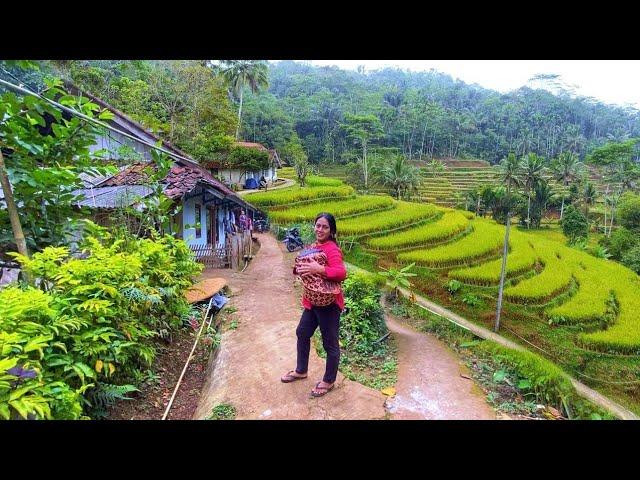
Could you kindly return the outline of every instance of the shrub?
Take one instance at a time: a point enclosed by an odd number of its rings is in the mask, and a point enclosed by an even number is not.
[[[13,254],[33,277],[39,277],[45,292],[29,287],[22,289],[14,287],[0,291],[0,416],[6,418],[16,416],[42,418],[80,418],[86,405],[92,408],[101,407],[96,400],[107,400],[132,390],[125,384],[135,377],[135,372],[150,367],[155,357],[154,338],[168,336],[169,330],[181,327],[181,315],[189,309],[183,294],[202,267],[194,261],[190,249],[181,241],[169,236],[147,239],[117,238],[107,235],[100,240],[89,236],[84,242],[84,258],[73,258],[66,247],[49,247],[29,258]]]
[[[575,242],[578,238],[586,238],[588,234],[589,225],[586,217],[572,205],[569,205],[564,212],[564,217],[561,223],[563,232],[569,239],[571,243]]]
[[[640,196],[627,191],[620,199],[619,205],[617,210],[619,219],[621,224],[628,229],[640,234]]]
[[[445,289],[452,295],[456,293],[462,288],[462,283],[459,281],[455,280],[451,280],[445,285]]]
[[[343,284],[345,300],[345,310],[341,317],[340,340],[345,349],[352,351],[358,355],[378,354],[385,350],[385,344],[376,341],[384,335],[387,331],[382,308],[379,302],[381,294],[378,284],[373,275],[358,272],[350,274]]]
[[[627,252],[622,256],[622,263],[629,268],[640,275],[640,245],[637,245]]]
[[[472,294],[466,294],[462,297],[461,301],[468,306],[473,307],[475,307],[482,304],[482,303],[481,299],[476,296]]]
[[[630,250],[636,245],[640,243],[640,239],[637,234],[624,227],[620,227],[613,232],[607,242],[609,251],[613,259],[620,260],[625,253]]]

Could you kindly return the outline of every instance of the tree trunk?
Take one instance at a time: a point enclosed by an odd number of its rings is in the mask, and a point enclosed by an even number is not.
[[[366,141],[364,142],[363,143],[363,171],[364,181],[365,191],[369,190],[368,189],[368,173],[367,152],[367,145]]]
[[[531,193],[529,190],[528,194],[528,198],[527,217],[527,229],[530,229],[530,211],[531,197]]]
[[[615,206],[618,206],[616,205],[612,207],[611,217],[609,231],[607,237],[610,237],[612,232],[613,222],[614,224],[615,210]]]
[[[7,205],[7,209],[11,224],[15,242],[19,253],[28,257],[29,255],[16,204],[14,200],[11,184],[10,184],[3,157],[1,150],[0,151],[0,184],[2,187],[4,194],[5,201]]]
[[[238,117],[238,123],[236,133],[236,140],[240,139],[239,138],[239,133],[241,121],[241,117],[243,101],[243,92],[244,88],[241,87],[240,92],[240,99]]]
[[[564,194],[562,198],[561,211],[560,220],[562,220],[563,216],[564,207],[564,203],[565,199]]]
[[[498,332],[500,324],[500,319],[504,286],[504,283],[506,271],[508,250],[508,244],[510,229],[510,211],[507,212],[506,227],[505,236],[503,250],[503,254],[501,270],[498,299],[496,314],[496,319],[495,323],[494,332]]]
[[[607,189],[605,193],[604,210],[604,231],[605,237],[607,234],[607,200],[609,188],[608,184],[607,186]],[[613,204],[612,207],[613,209]]]

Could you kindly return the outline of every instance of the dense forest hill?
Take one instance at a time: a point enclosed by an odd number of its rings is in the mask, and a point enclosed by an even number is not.
[[[612,140],[622,140],[640,135],[640,112],[635,109],[606,105],[592,98],[574,97],[568,94],[555,95],[546,90],[523,87],[510,93],[504,94],[460,81],[438,72],[409,72],[396,69],[388,69],[367,73],[341,70],[336,67],[316,67],[292,61],[269,63],[269,91],[246,97],[242,131],[247,140],[262,142],[276,147],[284,145],[294,130],[301,140],[312,162],[317,163],[322,161],[341,162],[348,160],[353,143],[342,126],[347,116],[375,115],[380,121],[382,132],[373,144],[400,149],[409,159],[440,158],[475,158],[497,163],[512,150],[519,156],[530,151],[551,159],[564,151],[573,151],[582,157],[596,147]]]
[[[576,97],[566,92],[556,95],[546,90],[523,87],[505,94],[468,84],[436,71],[414,72],[391,69],[368,72],[342,70],[336,67],[317,67],[293,61],[268,62],[268,88],[261,88],[255,93],[245,86],[239,139],[258,142],[285,152],[303,148],[312,163],[346,163],[363,153],[356,129],[367,130],[369,147],[395,148],[412,161],[436,158],[480,159],[496,164],[513,150],[518,156],[532,152],[550,159],[566,151],[575,152],[581,157],[608,141],[620,141],[640,136],[640,110],[603,104],[592,98]],[[205,161],[215,157],[233,142],[238,122],[238,92],[232,93],[224,77],[211,61],[184,60],[176,61],[69,60],[40,62],[43,68],[36,75],[49,74],[72,81],[82,88],[110,103],[200,160]],[[37,83],[37,78],[27,77],[27,84]],[[35,75],[16,70],[15,75]]]

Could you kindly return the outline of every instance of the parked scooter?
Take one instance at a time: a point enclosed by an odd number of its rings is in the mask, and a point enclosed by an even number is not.
[[[263,233],[264,232],[269,231],[270,226],[267,220],[261,219],[260,220],[256,220],[254,224],[254,230],[259,233]]]
[[[295,227],[289,230],[286,230],[285,237],[283,241],[286,245],[286,247],[289,252],[293,252],[298,248],[303,248],[304,246],[303,242],[300,235],[299,228]]]

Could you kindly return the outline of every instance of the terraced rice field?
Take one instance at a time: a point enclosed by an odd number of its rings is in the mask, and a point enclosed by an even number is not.
[[[447,279],[456,279],[472,287],[484,287],[486,292],[495,292],[500,276],[504,226],[469,213],[436,206],[430,203],[399,202],[384,196],[354,196],[353,192],[344,186],[319,186],[305,189],[295,188],[272,192],[258,203],[271,210],[273,218],[280,222],[311,219],[319,210],[334,211],[341,220],[338,225],[340,238],[350,237],[357,240],[366,251],[392,259],[401,264],[416,263]],[[640,354],[640,277],[620,264],[597,258],[541,235],[526,233],[515,228],[511,231],[507,269],[507,283],[504,293],[505,301],[521,308],[534,308],[553,324],[585,326],[584,330],[574,335],[575,344],[590,350]],[[456,176],[457,185],[466,176],[489,178],[491,173],[475,174],[480,167],[460,169]],[[454,179],[451,175],[438,186],[434,181],[431,193],[439,195],[452,185]],[[601,329],[605,321],[610,323],[607,329]]]

